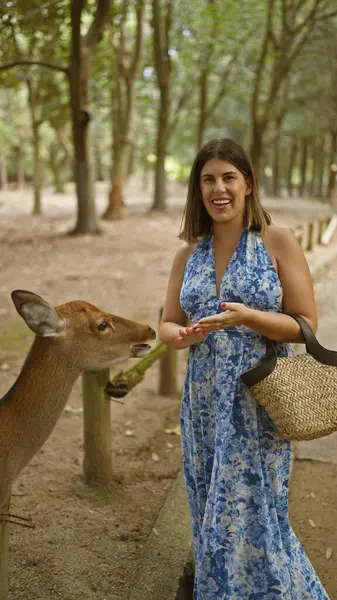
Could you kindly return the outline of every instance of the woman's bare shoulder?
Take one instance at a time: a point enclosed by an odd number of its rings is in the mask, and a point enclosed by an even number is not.
[[[174,260],[175,263],[180,265],[184,264],[185,265],[188,259],[195,249],[198,244],[198,242],[192,243],[193,244],[189,244],[186,242],[182,242],[181,246],[180,246],[176,252]]]
[[[291,230],[287,228],[273,225],[270,225],[266,231],[263,236],[263,241],[265,242],[274,248],[280,250],[286,248],[293,248],[295,244],[297,247],[298,245],[296,238]]]

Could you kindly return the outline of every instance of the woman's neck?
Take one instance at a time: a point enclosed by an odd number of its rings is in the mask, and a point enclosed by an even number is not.
[[[226,223],[213,222],[213,231],[214,239],[217,244],[225,243],[227,246],[229,242],[234,242],[239,240],[242,234],[244,228],[243,221],[241,220],[233,224],[233,221]]]

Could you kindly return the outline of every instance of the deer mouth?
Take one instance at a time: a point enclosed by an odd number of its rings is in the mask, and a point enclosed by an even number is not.
[[[140,344],[135,344],[131,346],[131,350],[133,358],[134,357],[142,357],[147,355],[151,349],[151,346],[147,344],[143,343],[138,343]]]

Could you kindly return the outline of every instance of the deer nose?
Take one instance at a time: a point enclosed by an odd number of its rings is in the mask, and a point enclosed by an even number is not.
[[[151,338],[152,339],[156,339],[156,333],[154,329],[150,327],[148,327],[148,331],[149,335]]]

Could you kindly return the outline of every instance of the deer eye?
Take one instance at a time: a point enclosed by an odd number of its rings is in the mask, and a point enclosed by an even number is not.
[[[104,321],[105,322],[103,322],[98,326],[98,330],[101,332],[105,331],[109,326],[109,324],[108,323]]]

